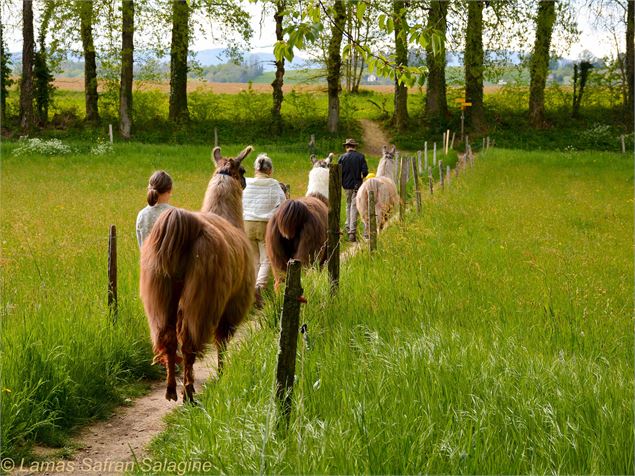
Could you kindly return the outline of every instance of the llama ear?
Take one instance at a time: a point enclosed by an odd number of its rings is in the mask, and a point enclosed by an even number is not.
[[[382,148],[382,155],[386,155],[387,149],[386,145],[383,145]]]
[[[396,147],[394,144],[392,147],[392,154],[395,154],[396,152]]]
[[[310,157],[311,162],[313,165],[317,162],[317,158],[315,154],[312,154]]]
[[[218,167],[218,165],[222,158],[221,151],[220,147],[214,147],[213,151],[212,152],[212,159]]]
[[[241,151],[235,159],[236,162],[239,163],[248,155],[254,150],[253,146],[249,145]]]
[[[326,159],[326,163],[329,164],[331,163],[334,158],[334,154],[335,153],[331,152]]]

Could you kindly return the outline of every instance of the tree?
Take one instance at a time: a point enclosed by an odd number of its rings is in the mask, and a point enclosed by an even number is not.
[[[274,133],[279,134],[282,130],[282,122],[281,109],[284,97],[283,92],[283,85],[285,70],[285,58],[276,59],[275,64],[276,68],[274,80],[271,84],[273,90],[272,94],[273,96],[272,119]],[[283,21],[286,4],[284,0],[274,0],[274,6],[275,10],[274,15],[276,40],[281,43],[284,39]]]
[[[38,48],[34,56],[34,90],[37,118],[40,127],[44,127],[48,122],[48,111],[51,99],[54,89],[53,82],[54,78],[49,63],[49,56],[47,52],[46,41],[49,25],[55,4],[54,0],[45,0],[45,8],[41,20],[38,38]]]
[[[407,35],[409,30],[406,19],[406,14],[408,2],[401,0],[393,0],[393,15],[394,27],[395,49],[395,62],[400,66],[408,66],[408,44]],[[395,76],[394,103],[394,107],[393,122],[398,131],[403,131],[407,128],[408,122],[408,112],[407,108],[408,94],[408,89],[404,82]]]
[[[0,124],[4,125],[6,118],[6,98],[9,93],[8,88],[14,83],[11,79],[11,59],[4,37],[4,26],[0,21],[0,99],[1,105],[0,120]]]
[[[327,55],[327,73],[328,95],[328,107],[327,130],[332,133],[336,133],[338,130],[340,109],[339,104],[339,94],[341,86],[341,73],[342,59],[340,51],[346,20],[346,12],[344,3],[340,1],[336,0],[332,8],[333,19],[331,29],[331,35],[328,46]]]
[[[99,115],[98,104],[96,54],[93,37],[93,29],[94,9],[93,0],[76,0],[76,4],[80,19],[80,34],[82,43],[84,58],[84,78],[86,121],[95,123],[99,121]]]
[[[555,4],[553,0],[541,0],[538,7],[538,11],[536,19],[536,30],[534,47],[530,62],[530,78],[529,117],[532,127],[536,128],[543,127],[545,120],[545,115],[544,92],[548,70],[551,39],[556,16]]]
[[[180,122],[189,120],[189,114],[187,102],[187,85],[189,38],[189,24],[190,8],[187,0],[172,0],[172,24],[170,76],[169,120],[176,122]]]
[[[472,103],[471,107],[467,108],[466,117],[468,122],[474,130],[480,131],[484,130],[486,126],[484,113],[483,94],[483,83],[484,59],[482,35],[483,29],[483,1],[477,0],[475,1],[468,1],[468,14],[464,56],[465,78],[465,86],[466,100]]]
[[[445,39],[447,27],[447,22],[448,2],[445,0],[432,0],[430,6],[427,25],[428,29],[439,32],[441,40],[439,47],[435,50],[433,41],[430,41],[426,47],[426,61],[428,68],[427,90],[426,92],[425,115],[429,123],[437,122],[444,125],[448,113],[446,95],[446,80],[445,76],[446,60],[446,56]]]
[[[22,5],[23,9],[22,20],[23,24],[22,33],[23,38],[22,61],[22,74],[20,86],[20,126],[22,131],[28,133],[33,128],[34,122],[33,99],[33,74],[34,50],[33,11],[32,0],[23,0]]]
[[[574,64],[573,98],[572,117],[576,118],[579,117],[579,111],[585,87],[590,70],[594,67],[592,63],[588,61],[582,61],[578,64]]]
[[[627,98],[626,105],[627,111],[626,120],[629,127],[633,126],[635,101],[634,103],[635,75],[635,23],[635,0],[628,0],[627,13],[626,44],[626,72],[628,80]]]
[[[134,0],[122,0],[122,32],[121,69],[119,115],[119,129],[123,138],[128,139],[131,137],[132,122],[132,106],[133,98],[132,94],[133,82],[134,38]]]

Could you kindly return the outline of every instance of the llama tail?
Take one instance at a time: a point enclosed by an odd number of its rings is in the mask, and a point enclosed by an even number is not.
[[[150,234],[142,246],[141,255],[140,290],[150,329],[156,362],[166,363],[166,355],[177,350],[177,339],[176,335],[178,304],[180,299],[181,285],[178,281],[182,276],[189,261],[189,255],[193,243],[199,235],[203,225],[194,214],[178,208],[171,208],[162,214],[154,225]]]
[[[177,277],[181,274],[187,262],[186,256],[189,252],[192,244],[199,235],[203,224],[193,213],[177,208],[171,208],[162,214],[154,225],[142,252],[142,265],[153,269],[155,273],[171,278]]]
[[[298,200],[287,200],[283,202],[275,216],[276,224],[281,235],[286,239],[291,240],[296,236],[310,217],[310,213],[308,208],[305,204]]]

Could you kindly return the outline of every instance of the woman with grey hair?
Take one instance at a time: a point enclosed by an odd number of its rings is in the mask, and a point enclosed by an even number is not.
[[[256,271],[256,303],[257,307],[262,307],[262,289],[267,286],[270,272],[270,266],[265,247],[265,235],[267,224],[274,212],[286,198],[279,182],[272,178],[273,168],[272,160],[265,153],[258,155],[254,163],[255,177],[246,179],[247,185],[243,192],[243,214],[245,231],[252,244]]]

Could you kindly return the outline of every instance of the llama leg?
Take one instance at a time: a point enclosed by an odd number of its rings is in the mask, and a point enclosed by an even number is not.
[[[227,303],[226,309],[221,318],[215,333],[215,340],[218,352],[218,374],[220,378],[226,358],[227,349],[227,345],[235,333],[239,325],[246,316],[250,306],[250,302],[248,298],[250,294],[250,290],[246,288],[241,295],[236,296]]]
[[[184,368],[183,379],[184,386],[183,397],[183,401],[187,403],[194,403],[194,395],[195,391],[194,386],[194,376],[193,367],[195,360],[196,354],[189,349],[183,351],[183,364]]]
[[[169,351],[167,354],[167,381],[166,400],[172,400],[177,401],[175,369],[176,351]]]

